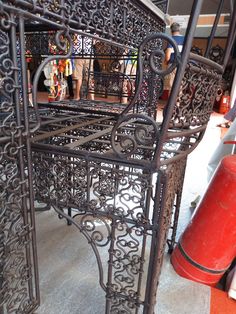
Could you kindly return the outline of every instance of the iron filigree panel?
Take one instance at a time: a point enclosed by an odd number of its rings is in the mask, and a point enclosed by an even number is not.
[[[0,57],[0,134],[1,138],[0,151],[0,312],[4,314],[13,313],[28,313],[38,306],[39,300],[38,295],[37,266],[35,246],[35,236],[34,221],[32,203],[32,183],[29,145],[27,143],[28,130],[21,118],[23,113],[20,104],[20,84],[24,78],[20,76],[20,66],[24,66],[24,59],[17,60],[16,53],[16,42],[14,39],[15,28],[13,27],[16,23],[13,16],[6,12],[1,10],[0,15],[1,22],[0,25],[0,44],[1,48]]]
[[[167,13],[168,4],[169,0],[152,0],[152,1],[162,12]]]
[[[60,29],[64,25],[69,25],[70,28],[98,35],[103,38],[122,44],[127,44],[136,48],[147,34],[159,31],[163,31],[165,26],[164,19],[160,10],[160,16],[154,13],[145,5],[139,1],[117,0],[86,1],[82,0],[65,1],[61,0],[56,1],[52,0],[43,1],[39,0],[34,1],[30,0],[18,0],[14,2],[14,7],[25,14],[33,16],[37,19],[46,22],[49,20]],[[13,1],[6,0],[5,5],[9,10]]]
[[[171,210],[173,205],[173,196],[177,189],[178,175],[170,169],[167,176],[165,173],[153,174],[144,169],[124,166],[114,163],[93,161],[73,156],[64,156],[55,152],[41,152],[36,149],[34,153],[35,196],[38,201],[50,204],[60,216],[64,217],[78,228],[93,248],[98,264],[100,279],[100,284],[106,294],[106,306],[108,313],[122,312],[127,313],[138,313],[139,309],[146,310],[154,306],[155,301],[150,294],[152,283],[148,281],[147,267],[154,270],[149,272],[155,279],[159,277],[163,251],[160,251],[159,261],[155,265],[155,270],[152,262],[156,252],[152,246],[161,245],[163,250],[170,223]],[[99,251],[105,247],[107,260],[103,261]],[[164,187],[167,183],[173,193],[166,196]],[[182,173],[181,167],[174,167],[178,172]],[[165,207],[165,216],[161,211]],[[158,203],[162,198],[162,204]]]
[[[98,265],[100,284],[106,296],[106,313],[125,313],[136,314],[141,311],[153,314],[156,300],[156,291],[173,208],[179,205],[187,154],[192,151],[201,140],[209,119],[213,103],[212,95],[220,78],[221,68],[201,57],[191,56],[183,76],[179,65],[187,63],[187,47],[180,56],[177,46],[169,36],[161,33],[164,29],[164,14],[156,9],[152,11],[146,1],[108,0],[95,1],[33,0],[7,0],[0,3],[0,40],[2,49],[0,54],[1,138],[0,190],[2,203],[2,211],[0,217],[0,272],[0,310],[4,313],[31,313],[38,304],[38,287],[33,204],[35,198],[53,208],[59,215],[78,228],[92,246]],[[90,54],[90,38],[110,44],[108,54],[123,55],[126,48],[138,53],[137,79],[134,85],[134,92],[128,105],[108,104],[104,101],[90,101],[44,104],[47,109],[39,113],[37,105],[37,84],[44,67],[49,61],[70,58],[73,54],[85,57]],[[51,25],[55,29],[46,35],[47,46],[45,58],[36,70],[33,87],[33,112],[28,109],[26,51],[26,44],[36,53],[33,42],[38,42],[36,32],[31,43],[24,30],[26,19],[28,24],[37,28],[38,23]],[[165,75],[175,71],[179,75],[173,88],[174,92],[163,118],[157,121],[155,114]],[[175,60],[167,70],[162,71],[163,41],[171,42],[175,52]],[[90,37],[84,47],[74,44],[79,36]],[[158,6],[166,10],[167,2],[155,1]],[[102,261],[100,251],[106,249],[107,259]],[[200,8],[199,1],[194,1],[196,16]],[[187,35],[191,42],[191,26]],[[120,70],[117,62],[112,68],[116,69]],[[179,95],[176,87],[179,80]],[[33,160],[31,160],[31,147],[33,151]],[[97,52],[103,57],[103,50]],[[175,233],[171,240],[173,245]]]

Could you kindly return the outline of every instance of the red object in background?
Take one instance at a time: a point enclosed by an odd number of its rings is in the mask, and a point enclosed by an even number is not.
[[[207,190],[194,215],[191,221],[182,235],[178,244],[175,248],[172,254],[171,259],[172,264],[176,272],[181,276],[197,282],[200,282],[211,286],[215,286],[231,264],[236,255],[236,196],[235,192],[236,186],[236,155],[231,155],[223,158],[214,176],[211,181]]]
[[[219,106],[219,113],[223,114],[227,113],[230,109],[230,96],[226,95],[223,95],[221,98]]]
[[[50,94],[48,96],[48,102],[54,102],[55,100],[55,96]]]
[[[163,90],[163,92],[161,98],[163,100],[167,100],[169,96],[169,92],[171,91],[168,90]]]
[[[29,63],[32,61],[32,56],[30,50],[26,50],[25,54],[26,56],[26,62]]]
[[[232,141],[228,140],[230,141],[224,141],[224,144],[232,144],[232,145],[236,144],[236,141],[230,140]]]

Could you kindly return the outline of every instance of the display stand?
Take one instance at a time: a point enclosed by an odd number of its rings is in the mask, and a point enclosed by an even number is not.
[[[4,99],[1,104],[7,117],[1,120],[1,163],[4,211],[0,222],[5,238],[0,243],[0,252],[4,251],[1,264],[3,293],[2,301],[4,314],[12,312],[17,309],[18,313],[30,313],[39,305],[39,295],[35,233],[34,200],[39,201],[54,209],[59,216],[65,218],[85,236],[92,248],[98,265],[99,282],[104,292],[107,313],[144,313],[153,314],[156,301],[156,292],[170,225],[174,225],[170,246],[174,245],[175,235],[187,156],[200,142],[207,126],[214,102],[223,67],[203,57],[190,54],[191,44],[202,1],[194,1],[183,51],[181,56],[174,41],[163,33],[165,29],[165,13],[148,0],[124,1],[35,1],[35,2],[21,0],[0,2],[2,22],[0,26],[1,36],[4,40],[4,51],[2,55]],[[73,55],[73,37],[76,33],[121,48],[137,52],[137,73],[133,95],[127,104],[87,100],[46,103],[39,105],[37,98],[37,89],[40,76],[46,64],[52,60],[67,59]],[[25,25],[31,24],[36,28],[39,23],[54,27],[53,37],[58,53],[52,55],[48,53],[35,72],[33,84],[33,110],[29,109],[27,90],[27,71],[25,59]],[[177,67],[175,81],[163,117],[157,119],[158,101],[162,91],[163,77]],[[162,63],[164,42],[171,42],[175,51],[175,59],[171,67],[163,72]],[[235,36],[235,12],[233,12],[228,45],[230,50]],[[107,258],[103,261],[98,251],[106,248]],[[168,3],[161,1],[160,7],[166,9]],[[171,223],[173,211],[175,219]]]

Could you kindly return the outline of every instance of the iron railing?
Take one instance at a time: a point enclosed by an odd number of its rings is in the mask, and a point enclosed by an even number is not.
[[[45,203],[81,231],[92,247],[98,264],[99,281],[105,295],[106,313],[154,313],[156,293],[166,243],[171,224],[173,228],[169,243],[173,249],[187,156],[200,142],[209,120],[223,67],[203,57],[190,54],[194,32],[203,1],[194,1],[182,55],[172,38],[162,33],[165,28],[164,13],[154,8],[150,1],[81,1],[43,1],[9,0],[0,3],[0,38],[1,42],[0,65],[1,119],[0,127],[1,143],[0,188],[2,207],[0,218],[1,233],[0,250],[1,266],[0,289],[0,309],[2,313],[30,313],[39,305],[39,295],[35,235],[34,200]],[[74,39],[79,35],[101,41],[115,51],[113,47],[137,52],[137,67],[132,94],[128,102],[107,103],[105,99],[55,102],[39,104],[37,90],[40,77],[46,64],[50,61],[71,58],[75,50]],[[54,53],[45,55],[35,71],[32,88],[33,98],[33,108],[29,106],[26,37],[30,27],[37,29],[38,24],[45,24],[52,33],[55,49]],[[159,99],[165,75],[176,69],[176,73],[173,87],[164,114],[160,115]],[[163,48],[166,42],[171,43],[175,51],[175,61],[166,71],[162,69]],[[235,25],[236,15],[233,11],[225,58],[227,57],[235,39]],[[101,261],[100,248],[106,249],[108,259]],[[119,73],[118,81],[129,79]],[[115,53],[111,52],[107,56],[114,57]]]

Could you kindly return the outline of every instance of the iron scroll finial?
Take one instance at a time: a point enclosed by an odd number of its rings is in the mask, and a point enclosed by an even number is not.
[[[35,108],[36,112],[38,112],[37,99],[37,92],[38,82],[41,74],[44,68],[47,64],[48,63],[53,60],[64,59],[68,59],[72,54],[73,45],[72,44],[72,39],[69,33],[64,31],[58,31],[55,38],[56,40],[56,45],[57,45],[59,49],[60,49],[67,54],[55,55],[53,55],[48,57],[41,63],[36,72],[35,75],[33,82],[33,89],[32,87],[33,95],[33,107]],[[33,133],[39,128],[40,122],[41,121],[39,121],[36,126],[36,127],[31,130],[31,133]]]
[[[172,72],[180,62],[181,58],[178,46],[171,36],[161,33],[157,33],[147,36],[140,46],[138,53],[138,82],[134,97],[122,113],[112,131],[111,142],[113,150],[120,158],[130,158],[130,156],[137,153],[141,149],[146,146],[152,146],[153,148],[157,144],[159,136],[159,129],[155,120],[147,115],[135,113],[131,114],[128,114],[130,110],[134,108],[140,94],[142,87],[144,75],[144,62],[149,64],[151,71],[162,78]],[[162,69],[162,61],[164,57],[163,42],[164,41],[173,46],[174,54],[174,59],[170,66],[166,69]],[[124,132],[123,130],[124,126],[129,126],[129,132]],[[154,160],[155,150],[154,149],[151,158],[151,160]]]
[[[148,146],[154,146],[158,141],[159,135],[159,131],[155,120],[150,117],[140,114],[129,114],[121,117],[113,128],[111,138],[111,142],[113,150],[120,158],[127,158],[134,154],[138,154],[138,150]],[[128,127],[129,131],[128,133],[126,128]]]
[[[153,33],[145,38],[141,44],[138,51],[137,74],[137,85],[135,90],[135,94],[129,105],[125,108],[122,114],[128,113],[135,105],[140,94],[142,88],[144,73],[144,62],[148,63],[150,67],[151,72],[159,75],[162,79],[169,74],[179,65],[181,61],[181,57],[179,49],[177,44],[173,38],[169,35],[162,33]],[[163,69],[163,63],[164,55],[163,42],[170,44],[174,51],[174,57],[172,62],[167,69]]]

